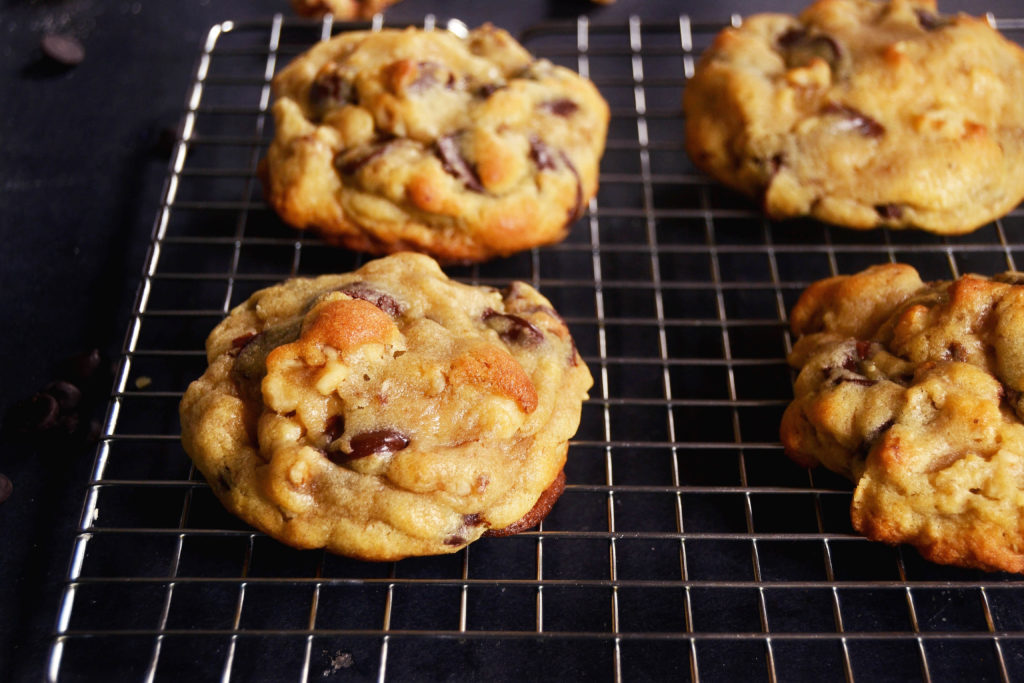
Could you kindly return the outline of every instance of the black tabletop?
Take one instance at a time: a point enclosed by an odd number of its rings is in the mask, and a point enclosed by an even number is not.
[[[202,39],[216,21],[261,18],[289,10],[287,0],[3,0],[0,4],[0,102],[0,248],[4,253],[0,275],[3,373],[0,413],[68,373],[61,360],[94,348],[102,354],[95,405],[83,407],[81,421],[102,415],[111,382],[103,368],[116,360],[123,342],[167,168],[168,132],[176,130]],[[13,494],[0,507],[0,680],[38,680],[42,675],[48,638],[53,631],[61,585],[67,572],[72,537],[79,519],[94,448],[86,439],[55,439],[20,433],[9,419],[0,442],[0,471],[13,480]],[[625,0],[606,6],[572,0],[516,0],[512,2],[406,0],[387,11],[388,22],[421,23],[425,14],[460,18],[472,26],[488,20],[516,34],[535,22],[587,14],[595,21],[620,21],[635,13],[647,20],[670,19],[686,12],[696,19],[724,20],[732,13],[796,9],[804,3],[791,0],[722,0],[718,2]],[[72,35],[85,47],[85,58],[77,65],[63,66],[44,56],[40,38],[53,33]],[[987,8],[998,15],[1020,14],[1019,0],[989,0]],[[979,11],[975,2],[943,2],[942,10]]]

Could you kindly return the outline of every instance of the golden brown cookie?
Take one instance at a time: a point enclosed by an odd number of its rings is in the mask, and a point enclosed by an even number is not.
[[[376,13],[381,12],[392,4],[396,4],[399,0],[291,0],[292,7],[299,15],[315,18],[321,18],[329,13],[339,20],[371,19]]]
[[[476,261],[562,240],[595,191],[609,116],[608,107],[592,84],[568,69],[534,58],[503,30],[484,25],[461,38],[446,31],[415,29],[344,33],[318,45],[294,61],[274,79],[276,133],[262,167],[266,198],[286,222],[300,229],[314,229],[328,240],[355,249],[379,254],[414,249],[447,261]]]
[[[966,233],[1012,210],[1024,197],[1024,53],[982,20],[963,15],[939,15],[932,0],[819,0],[798,16],[765,14],[748,17],[739,28],[726,28],[703,55],[684,93],[687,149],[695,164],[718,180],[762,201],[765,211],[774,219],[806,215],[851,228],[916,227],[942,234]]]
[[[796,342],[788,362],[799,371],[794,390],[795,398],[784,414],[780,432],[788,456],[806,466],[820,463],[856,482],[851,511],[854,528],[869,538],[893,544],[909,543],[934,562],[993,570],[1024,572],[1024,322],[1024,274],[1008,273],[991,278],[969,275],[950,282],[923,283],[911,266],[893,264],[874,267],[855,275],[832,277],[809,286],[793,309],[791,323]]]
[[[208,370],[187,389],[180,407],[183,445],[227,509],[284,543],[302,548],[324,547],[336,553],[374,561],[454,552],[488,532],[502,536],[539,524],[564,487],[563,467],[570,437],[575,433],[591,378],[562,320],[540,293],[518,281],[503,291],[451,282],[429,257],[404,252],[371,262],[352,273],[291,280],[256,293],[215,328],[207,340]]]

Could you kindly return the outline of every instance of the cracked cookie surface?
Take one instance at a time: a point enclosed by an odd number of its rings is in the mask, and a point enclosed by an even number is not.
[[[964,15],[940,15],[930,1],[819,0],[798,16],[765,14],[748,17],[739,28],[726,28],[702,57],[684,93],[687,150],[696,165],[720,181],[758,199],[772,218],[806,215],[850,228],[915,227],[942,234],[966,233],[1012,210],[1024,197],[1024,61],[1024,51],[981,20]]]
[[[293,227],[314,229],[326,239],[353,249],[381,254],[404,250],[420,251],[446,261],[478,261],[562,240],[595,193],[609,117],[608,106],[588,79],[545,60],[536,60],[503,30],[485,25],[460,38],[449,32],[414,29],[344,33],[319,44],[292,62],[273,79],[275,135],[261,168],[267,200]]]
[[[216,327],[207,339],[208,370],[188,388],[180,406],[183,445],[225,507],[252,525],[290,545],[375,560],[454,552],[483,535],[507,535],[540,523],[564,486],[563,464],[592,380],[564,323],[545,298],[519,281],[502,291],[452,282],[428,256],[404,253],[372,261],[352,273],[293,280],[257,292]]]
[[[910,543],[932,562],[1024,573],[1024,373],[1024,273],[1006,273],[992,278],[970,275],[951,281],[924,283],[910,265],[890,264],[813,283],[801,296],[791,315],[792,332],[797,339],[788,361],[799,370],[794,389],[795,397],[783,416],[780,435],[788,456],[807,467],[818,463],[856,482],[850,515],[855,529],[869,538],[893,544]]]

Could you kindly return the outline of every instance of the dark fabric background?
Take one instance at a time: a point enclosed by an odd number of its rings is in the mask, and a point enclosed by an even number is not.
[[[159,151],[160,130],[176,128],[203,36],[214,22],[265,17],[290,10],[285,0],[1,0],[0,9],[0,317],[0,414],[56,376],[58,359],[82,350],[100,348],[108,362],[116,359],[123,340],[162,187],[167,160]],[[93,447],[68,447],[13,437],[6,429],[0,443],[0,470],[14,480],[14,495],[0,507],[0,680],[40,680],[45,657],[93,456]],[[459,17],[472,26],[488,20],[517,33],[534,22],[588,13],[596,21],[620,21],[635,13],[647,20],[669,19],[686,12],[696,19],[725,20],[730,13],[798,9],[803,3],[790,0],[721,0],[717,2],[621,0],[607,8],[579,0],[449,1],[407,0],[388,10],[387,20],[420,23],[425,13]],[[83,63],[68,70],[55,69],[43,59],[38,42],[46,32],[71,33],[88,51]],[[989,0],[987,9],[1004,16],[1024,14],[1018,0]],[[976,2],[943,2],[941,9],[979,12]]]

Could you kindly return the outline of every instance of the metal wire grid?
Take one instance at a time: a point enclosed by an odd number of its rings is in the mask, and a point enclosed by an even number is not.
[[[768,223],[749,203],[698,176],[683,153],[679,97],[696,55],[722,26],[692,24],[686,16],[671,24],[590,25],[587,21],[539,26],[522,37],[528,49],[591,76],[612,105],[613,117],[599,194],[564,244],[449,273],[467,281],[500,285],[515,277],[532,282],[563,312],[597,381],[569,455],[567,491],[541,528],[512,538],[481,540],[456,555],[373,565],[279,545],[224,513],[179,446],[176,405],[185,387],[206,366],[201,343],[215,322],[254,290],[288,276],[349,270],[362,258],[286,229],[260,199],[255,168],[268,140],[269,79],[282,62],[340,27],[283,22],[217,25],[207,37],[187,102],[96,462],[87,490],[47,672],[47,680],[348,680],[685,679],[1008,680],[1024,677],[1024,585],[1019,578],[926,564],[914,551],[869,543],[853,534],[848,517],[850,484],[824,471],[807,472],[786,462],[777,439],[778,420],[789,398],[787,312],[806,284],[820,277],[897,259],[915,265],[926,279],[1013,269],[1024,244],[1024,214],[1019,210],[971,235],[955,238],[883,231],[850,232],[807,221]],[[1019,40],[1024,20],[1008,20],[998,26]]]

